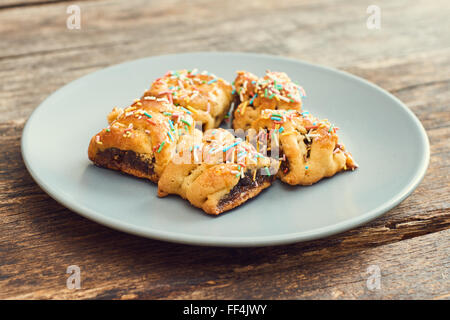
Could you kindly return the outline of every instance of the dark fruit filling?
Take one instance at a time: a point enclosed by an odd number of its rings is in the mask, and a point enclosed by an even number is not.
[[[239,198],[241,194],[258,186],[262,184],[267,181],[272,182],[275,180],[275,175],[261,175],[259,168],[253,181],[253,171],[249,170],[245,171],[245,177],[240,179],[238,183],[232,188],[230,192],[221,199],[218,204],[218,207],[222,207],[234,201]]]
[[[120,170],[124,164],[129,167],[134,169],[140,171],[146,175],[150,176],[154,174],[154,157],[151,161],[130,150],[123,150],[116,148],[110,148],[100,151],[96,156],[96,164],[110,168]]]

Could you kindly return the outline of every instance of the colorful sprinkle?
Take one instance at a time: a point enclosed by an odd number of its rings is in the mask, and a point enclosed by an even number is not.
[[[148,117],[148,118],[152,118],[152,116],[146,112],[144,110],[144,115]]]
[[[158,124],[157,123],[150,119],[146,119],[146,121],[154,125]]]
[[[160,145],[158,150],[157,151],[159,154],[165,144],[165,141],[163,141]]]
[[[190,106],[186,106],[186,108],[195,114],[197,114],[197,111],[193,108]]]
[[[184,107],[180,107],[182,110],[189,114],[192,114],[192,112],[191,112],[185,108]]]
[[[174,128],[172,120],[168,119],[170,120],[168,121],[171,129],[173,131],[175,131],[175,128]]]
[[[241,143],[243,141],[238,141],[224,148],[223,151],[224,152],[228,151],[229,149]]]
[[[328,131],[330,133],[333,128],[333,125],[331,125]]]
[[[181,119],[181,121],[190,127],[191,125],[189,122],[183,119]]]
[[[241,107],[240,114],[242,115],[244,114],[248,103],[246,100],[243,104],[242,109]]]
[[[250,101],[251,106],[252,105],[254,100],[257,96],[257,93],[255,93],[255,94]]]

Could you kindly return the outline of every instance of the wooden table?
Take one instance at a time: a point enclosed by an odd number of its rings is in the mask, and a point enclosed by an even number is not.
[[[381,29],[368,29],[365,24],[369,16],[365,9],[373,2],[320,0],[232,1],[175,0],[165,1],[83,1],[1,0],[0,8],[0,298],[151,299],[205,298],[266,299],[385,299],[400,298],[450,299],[450,187],[449,183],[450,147],[450,9],[448,1],[375,1],[381,10]],[[141,238],[109,229],[79,216],[60,205],[41,190],[26,171],[21,157],[20,142],[23,126],[31,112],[52,92],[72,80],[110,65],[138,58],[175,52],[208,50],[261,52],[296,58],[345,70],[372,81],[400,98],[420,119],[427,131],[431,145],[431,161],[426,177],[414,193],[396,208],[369,224],[326,239],[284,246],[247,249],[208,248],[173,244]],[[71,290],[66,287],[66,267],[77,264],[81,269],[81,290]],[[67,6],[77,4],[81,9],[81,30],[70,30],[66,28]],[[367,285],[368,278],[373,279],[380,270],[381,288]]]

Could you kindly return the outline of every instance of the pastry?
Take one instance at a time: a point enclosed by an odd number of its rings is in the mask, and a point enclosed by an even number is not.
[[[255,150],[254,146],[246,142],[223,129],[213,129],[206,132],[184,137],[178,147],[183,146],[178,152],[177,161],[174,160],[168,164],[158,183],[158,195],[162,197],[171,194],[176,194],[186,199],[194,206],[201,208],[208,214],[217,215],[236,207],[259,194],[264,189],[270,186],[275,179],[275,172],[272,168],[276,165],[272,159],[263,156]]]
[[[201,123],[204,130],[218,127],[228,112],[232,101],[232,86],[224,80],[216,76],[205,71],[200,73],[196,69],[192,70],[187,70],[169,71],[162,77],[154,81],[151,85],[150,89],[145,92],[144,96],[166,97],[176,105],[182,107],[192,113],[194,120]]]
[[[282,109],[301,110],[302,104],[301,98],[305,95],[304,90],[300,87],[292,82],[290,78],[283,72],[273,72],[267,71],[264,77],[260,78],[248,72],[242,71],[238,71],[234,84],[236,89],[234,98],[236,107],[233,116],[233,128],[246,130],[251,127],[252,122],[257,118],[263,109]]]
[[[150,89],[139,99],[125,109],[114,108],[107,118],[109,125],[92,138],[89,145],[88,156],[96,165],[124,172],[134,176],[148,179],[158,184],[158,196],[163,197],[172,194],[178,195],[209,214],[216,215],[234,208],[257,196],[261,191],[270,186],[277,177],[290,185],[310,185],[325,177],[330,177],[343,170],[354,170],[357,165],[336,134],[337,129],[327,119],[320,120],[302,110],[302,99],[305,95],[303,89],[292,82],[285,73],[267,71],[263,79],[247,72],[239,71],[235,83],[234,101],[237,106],[233,116],[234,134],[224,129],[217,128],[228,112],[233,97],[232,88],[226,81],[206,72],[199,73],[195,70],[181,70],[168,73],[153,82]]]
[[[108,116],[109,126],[101,131],[92,138],[88,150],[89,159],[99,166],[121,171],[138,177],[145,178],[157,182],[165,167],[170,161],[180,137],[187,134],[192,134],[194,130],[194,120],[187,112],[169,102],[166,98],[145,97],[137,100],[125,110],[115,108]]]
[[[292,185],[310,185],[326,177],[330,177],[343,170],[353,170],[358,167],[351,155],[340,141],[336,132],[338,128],[332,125],[327,119],[319,120],[308,113],[295,110],[283,110],[263,109],[258,117],[252,124],[252,128],[259,132],[259,138],[264,137],[263,141],[269,150],[275,146],[279,149],[280,168],[277,175],[282,181]]]

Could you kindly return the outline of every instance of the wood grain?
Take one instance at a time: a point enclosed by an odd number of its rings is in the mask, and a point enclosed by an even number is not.
[[[17,0],[3,0],[0,4],[0,10],[25,7],[32,6],[50,5],[55,4],[59,2],[66,2],[71,0],[21,0],[23,1]]]
[[[382,13],[382,30],[370,30],[366,28],[368,2],[322,0],[313,2],[304,0],[262,1],[210,1],[198,0],[142,1],[32,1],[8,0],[0,4],[0,166],[0,298],[56,298],[143,299],[212,298],[379,299],[449,299],[450,197],[449,171],[450,163],[450,27],[450,9],[445,1],[377,1]],[[24,167],[20,152],[20,138],[25,121],[36,106],[57,88],[83,75],[109,65],[141,57],[166,53],[201,50],[262,52],[292,57],[339,68],[368,79],[396,95],[418,116],[427,131],[431,146],[431,160],[427,175],[413,194],[402,203],[382,217],[366,225],[326,239],[286,246],[252,249],[203,248],[173,244],[139,238],[109,229],[87,220],[64,208],[44,193],[34,182]],[[65,10],[70,3],[81,6],[82,30],[67,30],[65,22],[67,15]],[[82,290],[66,290],[66,267],[79,264],[82,274]],[[379,265],[381,272],[382,290],[369,291],[366,285],[368,265]]]

